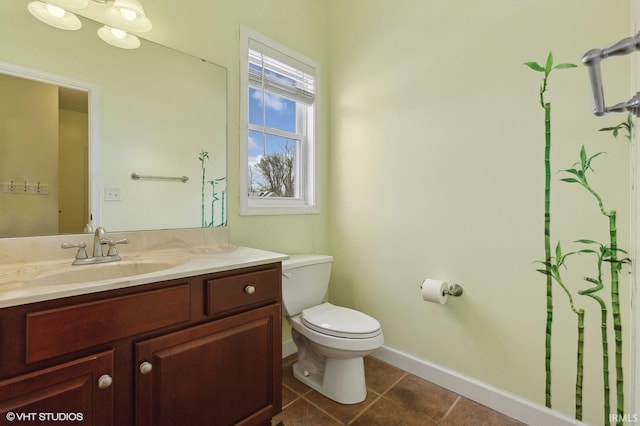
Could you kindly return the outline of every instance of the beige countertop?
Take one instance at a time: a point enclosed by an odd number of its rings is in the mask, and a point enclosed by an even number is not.
[[[0,308],[140,285],[145,284],[266,264],[285,260],[290,256],[282,254],[241,246],[236,246],[220,240],[205,241],[204,246],[200,238],[192,245],[181,237],[179,243],[164,243],[160,249],[135,246],[139,251],[126,251],[123,247],[120,251],[121,260],[116,262],[88,265],[71,265],[75,251],[65,250],[67,256],[63,259],[36,259],[32,261],[21,259],[11,262],[3,262],[0,266]],[[131,235],[132,239],[139,235]]]

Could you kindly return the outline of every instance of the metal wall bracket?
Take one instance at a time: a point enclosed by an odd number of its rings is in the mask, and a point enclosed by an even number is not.
[[[601,49],[593,49],[584,54],[581,62],[588,68],[590,81],[594,100],[594,114],[597,116],[602,116],[610,112],[622,112],[629,111],[637,117],[640,117],[640,92],[627,101],[619,103],[611,107],[606,107],[605,105],[600,66],[601,61],[611,56],[620,56],[630,54],[640,49],[640,32],[635,36],[626,38],[607,48]]]

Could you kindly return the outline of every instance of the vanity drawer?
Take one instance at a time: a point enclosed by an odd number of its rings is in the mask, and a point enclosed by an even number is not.
[[[185,322],[190,320],[190,284],[184,284],[136,294],[30,313],[26,314],[26,362],[30,363],[142,333]]]
[[[240,274],[206,281],[206,315],[214,315],[229,311],[238,310],[244,307],[251,307],[269,302],[278,300],[280,296],[281,282],[281,273],[279,268],[265,270]]]

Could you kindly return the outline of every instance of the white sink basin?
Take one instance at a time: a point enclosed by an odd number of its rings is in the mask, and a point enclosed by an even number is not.
[[[47,286],[89,284],[95,282],[116,279],[124,279],[135,276],[167,270],[186,263],[190,258],[183,256],[151,255],[153,256],[136,257],[108,263],[81,265],[72,265],[68,263],[48,263],[29,265],[12,271],[0,268],[0,292],[5,291],[34,289]]]
[[[181,259],[172,260],[162,261],[118,261],[109,263],[75,266],[71,266],[62,270],[52,271],[48,271],[25,282],[26,286],[43,286],[52,285],[73,284],[122,278],[160,271],[172,268],[183,262]]]

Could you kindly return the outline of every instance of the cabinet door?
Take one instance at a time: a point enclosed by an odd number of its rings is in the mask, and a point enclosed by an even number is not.
[[[103,426],[113,425],[113,388],[111,384],[114,362],[113,351],[107,351],[94,356],[90,356],[6,380],[0,381],[0,424],[65,424],[69,423],[86,425]]]
[[[140,371],[136,372],[136,422],[137,426],[150,425],[224,425],[241,424],[245,425],[268,424],[269,419],[281,411],[281,322],[280,305],[274,304],[149,340],[136,344],[136,359]]]

